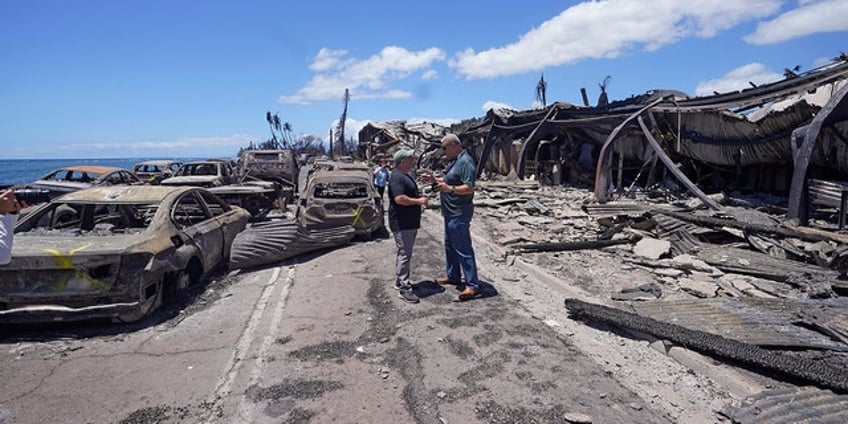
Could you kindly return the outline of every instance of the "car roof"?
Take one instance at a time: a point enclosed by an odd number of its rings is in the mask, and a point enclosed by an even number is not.
[[[226,161],[217,159],[210,159],[208,160],[203,160],[187,162],[184,162],[183,165],[205,164],[216,164],[227,163],[230,161]]]
[[[118,167],[103,166],[89,165],[75,165],[57,169],[51,172],[54,172],[62,170],[66,170],[82,172],[88,172],[100,174],[105,174],[116,171],[121,170],[126,170],[126,169]]]
[[[175,160],[150,160],[141,162],[135,164],[135,166],[148,165],[163,165],[177,163],[182,163],[181,161]]]
[[[86,202],[129,203],[159,203],[166,197],[176,193],[198,190],[196,187],[177,186],[121,185],[89,188],[73,192],[63,195],[60,199],[64,202],[75,202],[79,201]]]

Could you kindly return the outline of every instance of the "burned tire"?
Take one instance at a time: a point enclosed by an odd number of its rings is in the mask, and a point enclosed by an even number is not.
[[[175,279],[175,287],[177,291],[187,290],[192,284],[192,280],[191,276],[187,271],[183,270],[178,273]]]

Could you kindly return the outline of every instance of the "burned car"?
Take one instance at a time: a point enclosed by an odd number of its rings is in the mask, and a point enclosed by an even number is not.
[[[167,185],[183,185],[204,187],[208,188],[231,184],[238,182],[238,178],[234,169],[230,161],[213,159],[211,160],[189,162],[182,165],[172,177],[162,180],[160,184]]]
[[[342,226],[352,226],[357,235],[373,237],[378,232],[385,232],[382,201],[374,185],[370,172],[363,170],[323,170],[312,171],[307,180],[306,187],[301,193],[296,214],[299,223],[307,229],[324,229]]]
[[[182,162],[170,160],[151,160],[134,164],[133,171],[138,178],[143,181],[150,184],[158,184],[164,179],[171,177],[181,167]]]
[[[244,209],[232,207],[205,189],[193,187],[172,187],[139,185],[92,188],[68,194],[38,207],[16,224],[11,263],[0,268],[0,322],[48,322],[106,317],[122,321],[138,320],[160,305],[163,293],[182,289],[199,282],[215,268],[226,264],[233,239],[245,228],[249,215]]]
[[[276,207],[284,208],[283,190],[279,183],[271,181],[263,181],[251,176],[239,177],[230,160],[210,159],[209,160],[184,163],[173,177],[162,180],[160,185],[177,186],[193,186],[204,187],[232,205],[240,206],[248,210],[252,216],[260,218]]]
[[[82,165],[77,165],[57,169],[27,185],[28,188],[48,190],[51,199],[64,194],[91,187],[128,184],[142,184],[141,180],[129,170],[117,167]]]

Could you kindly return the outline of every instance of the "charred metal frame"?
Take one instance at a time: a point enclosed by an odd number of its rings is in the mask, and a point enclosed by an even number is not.
[[[839,90],[813,119],[809,125],[796,129],[792,134],[793,147],[797,146],[798,150],[793,154],[794,166],[794,171],[791,184],[787,218],[791,220],[796,220],[802,225],[807,225],[809,216],[806,175],[812,154],[822,129],[835,122],[848,120],[848,84]]]

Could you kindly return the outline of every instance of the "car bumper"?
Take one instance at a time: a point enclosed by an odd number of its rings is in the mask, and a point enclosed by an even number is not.
[[[140,306],[138,302],[124,302],[78,307],[71,307],[59,305],[30,305],[0,310],[0,323],[41,323],[75,321],[99,318],[111,318],[136,311]]]

